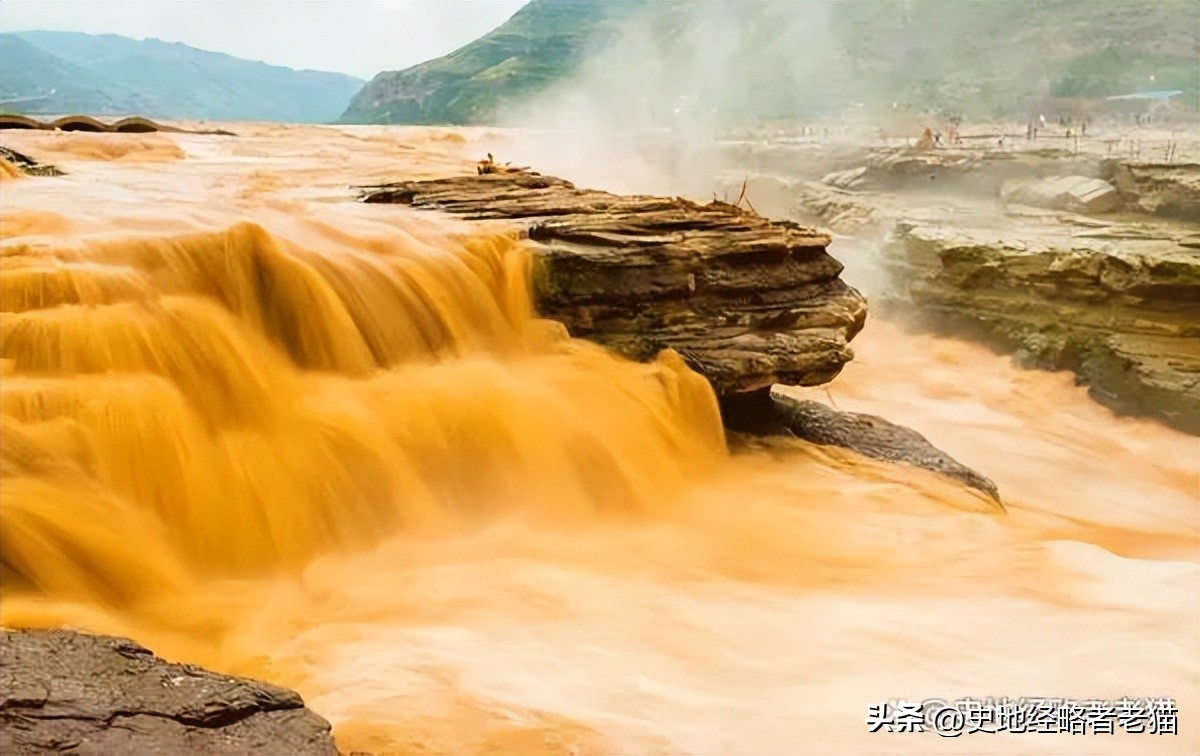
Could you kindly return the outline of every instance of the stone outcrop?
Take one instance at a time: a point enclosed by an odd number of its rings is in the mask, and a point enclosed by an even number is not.
[[[945,149],[922,151],[909,148],[879,148],[871,152],[864,163],[849,169],[828,173],[822,178],[824,182],[841,189],[879,191],[924,191],[938,193],[961,193],[992,197],[998,196],[1003,183],[1015,179],[1036,179],[1059,175],[1074,175],[1092,178],[1101,178],[1101,164],[1095,157],[1079,156],[1060,150],[999,151],[970,149]]]
[[[1200,164],[1136,162],[1052,149],[1008,151],[956,149],[922,151],[906,148],[881,148],[871,151],[858,165],[825,173],[820,182],[838,189],[851,191],[956,193],[986,198],[1001,196],[1005,201],[1078,212],[1101,213],[1123,210],[1185,220],[1200,219]]]
[[[788,216],[815,223],[841,234],[855,234],[880,222],[882,214],[878,198],[867,193],[850,191],[820,182],[805,181],[796,183],[792,188],[793,201],[788,210]]]
[[[724,197],[735,198],[743,193],[746,200],[756,211],[770,218],[786,218],[819,225],[839,234],[853,234],[876,222],[877,197],[867,193],[845,190],[826,183],[808,180],[790,180],[776,176],[756,174],[745,176],[733,173],[720,177],[717,187]]]
[[[1134,163],[1116,160],[1106,160],[1103,164],[1102,173],[1118,190],[1126,208],[1155,215],[1193,221],[1200,220],[1200,164],[1192,163],[1181,164],[1165,163]]]
[[[998,489],[992,480],[963,464],[936,447],[918,432],[874,415],[841,411],[818,402],[799,399],[778,393],[771,393],[771,399],[784,426],[795,436],[817,444],[846,448],[868,457],[889,462],[909,464],[947,476],[984,493],[1000,505]]]
[[[721,398],[722,414],[730,431],[767,442],[784,437],[802,439],[819,445],[846,448],[867,457],[887,462],[907,464],[941,474],[986,494],[995,510],[1003,511],[997,487],[989,478],[966,466],[936,447],[918,432],[874,415],[841,411],[823,404],[789,395],[786,388],[778,387]]]
[[[1092,223],[1069,228],[1064,221],[1049,227],[1044,218],[1017,225],[955,218],[956,224],[909,221],[897,223],[885,257],[897,283],[898,298],[916,305],[924,321],[937,329],[979,338],[1014,352],[1027,366],[1074,370],[1096,399],[1120,412],[1155,416],[1177,428],[1200,435],[1200,255],[1194,230],[1162,224]]]
[[[13,166],[23,174],[37,176],[55,176],[64,175],[63,171],[52,165],[40,163],[27,155],[0,145],[0,160]]]
[[[1118,209],[1122,203],[1121,196],[1113,185],[1102,179],[1079,176],[1056,176],[1035,180],[1008,180],[1001,186],[1000,197],[1007,203],[1093,214],[1111,212]]]
[[[572,335],[593,340],[633,359],[647,359],[666,347],[676,350],[693,369],[707,377],[719,395],[758,390],[776,383],[813,386],[831,380],[852,356],[848,343],[863,325],[867,310],[862,295],[838,278],[843,266],[825,251],[830,237],[792,223],[771,222],[750,211],[717,201],[704,205],[677,198],[622,196],[578,188],[560,179],[532,174],[499,174],[418,181],[363,188],[362,201],[399,203],[482,219],[506,219],[523,227],[536,250],[535,296],[540,313],[565,323]]]
[[[133,756],[193,754],[262,754],[332,756],[336,754],[328,722],[305,708],[299,694],[264,683],[216,674],[191,666],[165,662],[131,640],[59,630],[39,631],[4,631],[0,631],[0,753],[16,755],[62,752],[100,756]]]

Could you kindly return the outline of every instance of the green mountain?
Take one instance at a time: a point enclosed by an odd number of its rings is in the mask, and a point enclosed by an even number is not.
[[[0,107],[30,114],[86,113],[96,115],[120,115],[137,114],[153,118],[185,118],[211,120],[252,120],[297,122],[326,122],[335,120],[353,94],[363,85],[362,80],[344,74],[279,67],[154,39],[139,40],[113,35],[39,31],[0,34]]]
[[[459,124],[490,122],[501,104],[536,94],[568,75],[601,44],[614,38],[624,21],[642,12],[654,0],[532,0],[502,26],[448,55],[399,71],[379,73],[354,97],[340,120],[345,123]]]
[[[635,110],[660,124],[682,109],[718,113],[729,119],[801,116],[840,111],[849,106],[935,108],[986,117],[1015,116],[1035,97],[1097,97],[1178,88],[1192,109],[1200,106],[1200,5],[1193,0],[1023,0],[1019,2],[964,2],[960,0],[867,0],[819,2],[684,2],[680,0],[533,0],[497,29],[450,54],[401,71],[380,73],[357,94],[341,118],[342,122],[471,124],[494,122],[528,104],[590,100],[588,115],[626,115]]]

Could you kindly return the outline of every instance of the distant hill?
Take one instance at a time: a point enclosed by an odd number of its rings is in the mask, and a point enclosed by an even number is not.
[[[83,113],[103,115],[140,114],[151,118],[301,122],[326,122],[335,120],[364,81],[341,73],[290,69],[154,39],[140,41],[116,35],[96,35],[68,32],[38,31],[0,34],[0,108],[23,113]]]
[[[490,122],[500,104],[537,93],[572,72],[593,50],[592,45],[615,37],[621,22],[639,13],[654,0],[532,0],[502,26],[448,55],[403,70],[379,73],[353,98],[340,121],[348,123],[459,124]]]
[[[375,123],[490,123],[519,104],[570,90],[601,91],[615,109],[628,108],[630,99],[658,97],[660,113],[678,112],[677,103],[738,118],[811,115],[857,105],[953,110],[979,116],[1013,115],[1033,97],[1096,98],[1139,91],[1179,89],[1192,109],[1200,106],[1200,5],[1193,0],[1024,0],[1020,2],[963,2],[959,0],[869,0],[793,3],[716,3],[669,0],[533,0],[497,29],[450,54],[401,71],[380,73],[353,98],[341,121]]]

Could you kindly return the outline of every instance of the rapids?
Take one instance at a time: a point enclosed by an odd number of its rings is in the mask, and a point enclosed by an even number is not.
[[[242,137],[19,134],[5,141],[69,172],[66,177],[5,182],[0,195],[0,343],[3,438],[0,478],[0,618],[6,626],[65,626],[130,636],[165,657],[292,686],[330,722],[343,752],[744,753],[1196,753],[1200,676],[1200,441],[1147,421],[1114,417],[1063,374],[1028,372],[975,345],[909,333],[874,319],[854,343],[858,357],[829,388],[796,391],[910,425],[998,482],[1009,514],[989,514],[976,495],[932,474],[797,442],[728,453],[710,387],[669,352],[647,366],[620,360],[536,317],[528,295],[529,253],[511,231],[391,206],[350,203],[346,184],[465,171],[496,135],[489,131],[239,126]],[[866,732],[866,706],[888,699],[1006,696],[1174,696],[1180,707],[1180,736],[909,735]]]

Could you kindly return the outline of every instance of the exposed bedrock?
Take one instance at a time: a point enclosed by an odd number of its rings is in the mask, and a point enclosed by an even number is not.
[[[995,510],[1004,510],[997,487],[993,481],[936,447],[917,431],[870,414],[842,411],[818,402],[796,398],[778,390],[764,389],[722,398],[722,413],[730,430],[760,436],[786,436],[798,438],[820,445],[841,447],[871,458],[893,463],[907,464],[940,474],[983,493],[993,501]]]
[[[898,222],[884,255],[899,288],[898,298],[915,305],[926,323],[940,330],[976,337],[1013,352],[1028,366],[1074,370],[1096,399],[1120,412],[1158,417],[1173,427],[1200,435],[1200,249],[1194,229],[1163,224],[1098,224],[1094,227],[1048,228],[1035,222],[1015,227],[953,227],[939,223]]]
[[[40,163],[34,159],[22,153],[0,145],[0,160],[11,165],[17,170],[27,175],[42,176],[55,176],[64,175],[63,171],[52,165]]]
[[[272,754],[335,756],[329,723],[303,706],[300,696],[292,691],[252,680],[218,675],[189,665],[173,664],[159,659],[148,650],[126,639],[61,630],[5,631],[0,631],[0,753],[15,755],[65,752],[109,756],[132,756],[192,754]]]
[[[1115,186],[1122,198],[1125,207],[1145,213],[1195,222],[1200,221],[1200,164],[1133,163],[1116,160],[1105,160],[1102,167],[1102,175]]]
[[[908,193],[919,192],[985,199],[1002,198],[1005,202],[1090,213],[1123,211],[1191,221],[1200,218],[1200,164],[1143,162],[1056,150],[985,151],[961,149],[919,151],[907,148],[877,148],[854,162],[845,162],[823,174],[817,183],[809,173],[747,163],[750,175],[731,170],[726,185],[749,179],[753,190],[748,195],[767,215],[786,214],[797,208],[830,223],[836,231],[838,220],[861,218],[863,211],[857,208],[847,215],[846,207],[871,203],[872,193]],[[784,195],[791,195],[791,208],[779,202]]]
[[[365,202],[393,202],[464,215],[476,219],[508,219],[521,224],[534,244],[538,261],[534,285],[539,312],[564,323],[573,336],[591,339],[633,359],[647,359],[666,347],[678,351],[691,367],[707,377],[719,395],[758,390],[774,384],[816,385],[830,381],[853,356],[847,344],[863,326],[866,314],[865,298],[838,278],[843,266],[826,252],[830,237],[792,223],[768,221],[755,213],[719,201],[703,205],[678,198],[623,196],[576,188],[567,181],[534,174],[520,173],[470,176],[365,187],[362,198]]]
[[[1007,181],[1000,187],[1000,196],[1005,203],[1085,213],[1108,213],[1121,208],[1122,200],[1118,190],[1110,183],[1102,179],[1077,176],[1055,176],[1039,179],[1016,179]]]
[[[988,151],[970,150],[949,150],[919,151],[908,149],[885,149],[874,152],[867,161],[861,174],[840,186],[847,189],[959,191],[996,197],[1004,182],[1013,179],[1043,178],[1051,176],[1070,175],[1101,178],[1100,162],[1094,157],[1078,156],[1059,150]]]

